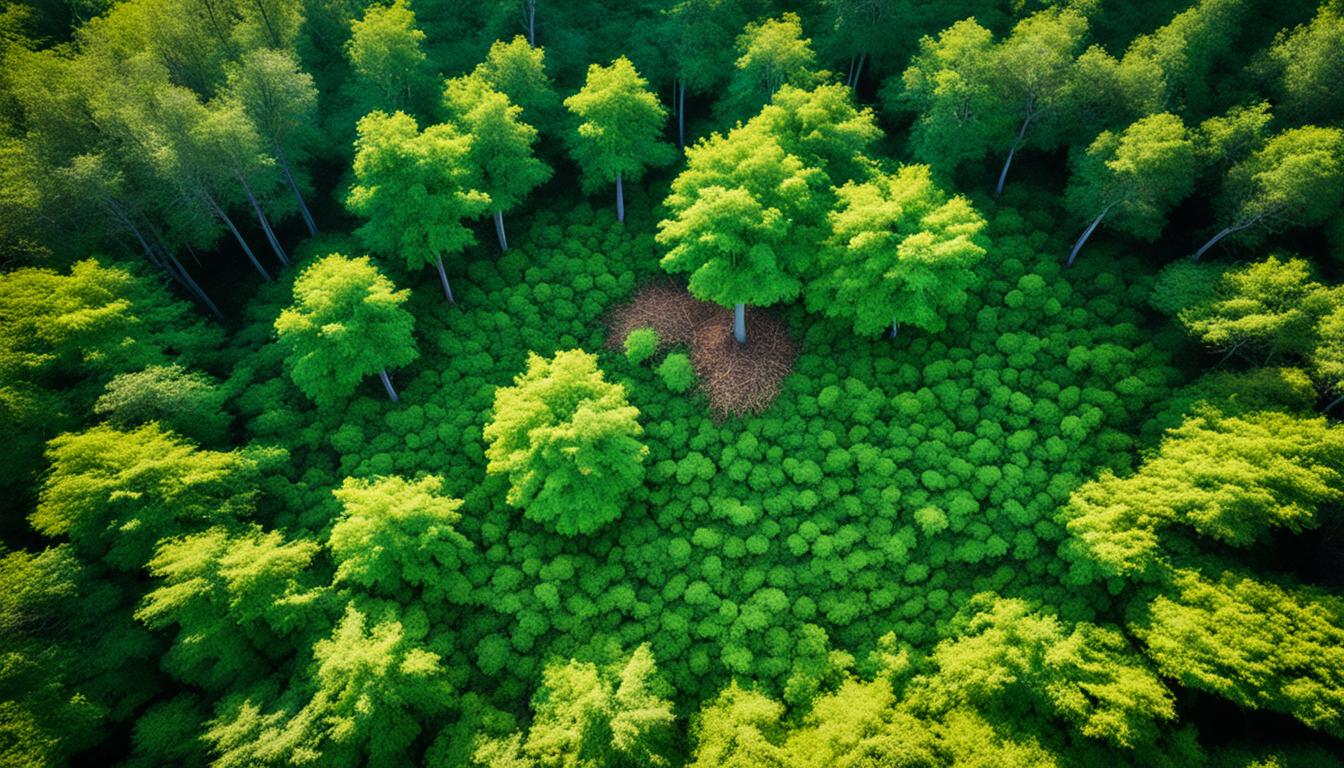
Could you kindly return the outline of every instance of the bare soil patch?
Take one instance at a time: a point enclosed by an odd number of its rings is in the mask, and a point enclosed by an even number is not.
[[[791,370],[797,356],[797,346],[789,336],[784,322],[762,310],[747,309],[747,344],[738,344],[732,334],[732,311],[714,304],[697,300],[681,286],[659,283],[641,288],[629,303],[615,307],[609,313],[607,346],[613,349],[623,349],[626,336],[635,329],[652,326],[658,334],[661,346],[687,344],[700,391],[704,391],[715,414],[724,417],[764,411],[779,394],[781,382]]]

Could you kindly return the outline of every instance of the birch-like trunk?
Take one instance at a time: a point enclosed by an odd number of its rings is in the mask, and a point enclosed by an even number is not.
[[[214,200],[208,192],[203,191],[202,195],[212,213],[223,222],[235,238],[249,260],[266,281],[270,281],[271,277],[256,257],[254,253],[228,215]]]
[[[624,205],[623,192],[622,175],[619,171],[616,178],[616,190],[617,210],[618,222],[623,222],[624,218]]]
[[[734,336],[736,341],[740,344],[745,344],[747,339],[745,320],[745,303],[736,303],[734,310]]]
[[[317,236],[318,230],[315,221],[301,193],[293,176],[286,157],[285,157],[278,140],[275,144],[275,152],[276,158],[288,185],[298,204],[299,209],[310,236]]]
[[[1258,223],[1263,215],[1258,215],[1247,221],[1227,227],[1215,235],[1195,252],[1192,259],[1198,262],[1202,255],[1224,238],[1230,235],[1248,228]]]
[[[493,215],[497,235],[500,246],[502,252],[508,252],[508,247],[505,228],[503,218],[503,212],[500,210],[496,210]]]
[[[894,319],[892,323],[888,338],[891,339],[895,339],[898,337],[900,328],[898,322]]]
[[[456,302],[452,292],[442,259],[441,255],[436,255],[435,260],[436,266],[447,301],[455,306]]]
[[[999,176],[994,194],[996,197],[1001,194],[1012,161],[1016,151],[1021,145],[1023,141],[1027,130],[1035,116],[1035,112],[1031,112],[1024,120],[1008,154]]]
[[[678,115],[678,144],[679,148],[684,150],[685,144],[684,117],[685,84],[684,79],[679,79],[678,84],[677,109]]]
[[[382,368],[379,373],[380,380],[384,386],[389,399],[394,403],[399,402],[399,397],[391,382],[388,374],[386,368]]]
[[[866,61],[866,53],[860,54],[858,64],[853,76],[851,87],[854,91],[857,91],[857,87],[860,79],[863,67]]]
[[[1066,261],[1066,268],[1072,266],[1081,248],[1090,237],[1114,204],[1114,203],[1107,205],[1094,220],[1084,231],[1078,239],[1072,249]]]
[[[282,266],[288,266],[289,261],[272,228],[267,217],[250,187],[240,172],[236,176],[253,208],[254,212],[268,242],[276,255]]]

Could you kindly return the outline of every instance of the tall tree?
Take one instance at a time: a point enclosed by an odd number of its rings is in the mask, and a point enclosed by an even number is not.
[[[426,55],[422,49],[425,33],[416,26],[416,17],[406,0],[394,0],[391,5],[373,4],[368,6],[363,17],[352,24],[350,38],[346,45],[346,54],[356,74],[356,100],[362,113],[378,110],[391,111],[405,110],[414,111],[422,94],[421,90],[429,80],[426,70]]]
[[[1090,222],[1075,243],[1066,261],[1066,266],[1071,266],[1085,242],[1103,222],[1109,227],[1149,241],[1156,239],[1163,229],[1169,209],[1190,194],[1194,188],[1197,161],[1195,148],[1181,119],[1169,112],[1141,118],[1118,134],[1105,130],[1083,151],[1075,155],[1070,183],[1065,195],[1065,205],[1075,217]]]
[[[555,125],[562,110],[561,101],[546,70],[544,49],[531,46],[523,37],[516,37],[510,42],[496,41],[492,44],[486,58],[472,71],[495,90],[507,95],[511,102],[522,109],[522,121],[545,134]]]
[[[934,184],[928,166],[905,166],[893,175],[880,174],[868,182],[847,184],[839,190],[839,208],[830,214],[832,237],[818,260],[805,294],[808,308],[852,322],[855,332],[867,335],[889,330],[893,339],[903,322],[936,332],[946,327],[945,314],[958,312],[966,303],[968,289],[977,284],[975,265],[985,256],[987,243],[981,235],[986,223],[965,198],[949,196]]]
[[[616,182],[617,221],[624,221],[623,180],[638,181],[648,167],[663,165],[673,158],[672,148],[659,139],[667,113],[628,59],[620,57],[607,67],[595,64],[589,67],[584,87],[563,103],[579,120],[576,132],[571,135],[571,151],[581,171],[581,186],[589,193],[611,182]]]
[[[819,80],[819,73],[815,72],[816,58],[809,39],[803,36],[800,17],[795,13],[787,11],[778,18],[749,23],[736,42],[737,58],[734,73],[725,96],[731,116],[740,117],[754,113],[760,106],[770,101],[781,86],[788,84],[801,88],[809,88]]]
[[[1338,52],[1344,48],[1344,8],[1338,3],[1325,2],[1319,5],[1316,16],[1307,24],[1280,32],[1269,52],[1271,59],[1281,72],[1279,84],[1285,110],[1297,119],[1322,123],[1344,118],[1344,95],[1337,84],[1344,81],[1344,65]]]
[[[475,170],[476,186],[488,196],[501,250],[508,251],[503,215],[515,206],[531,191],[550,177],[552,169],[533,155],[533,148],[538,136],[536,129],[520,120],[521,109],[513,105],[505,94],[495,90],[480,77],[476,75],[448,80],[445,96],[445,102],[452,119],[462,132],[470,137],[468,161]]]
[[[515,377],[514,385],[496,390],[491,419],[484,428],[488,474],[506,474],[510,482],[508,502],[523,509],[525,517],[551,527],[563,535],[590,534],[620,516],[630,493],[642,485],[647,447],[641,443],[637,409],[627,402],[624,386],[606,382],[594,356],[579,350],[560,351],[550,360],[531,354],[526,371]]]
[[[733,69],[733,31],[742,25],[738,20],[741,10],[737,4],[723,0],[681,0],[663,11],[661,35],[665,37],[674,78],[674,108],[677,124],[678,148],[686,146],[685,115],[686,97],[688,90],[694,95],[704,94],[724,79],[726,73]]]
[[[391,401],[399,400],[386,368],[405,365],[419,357],[412,334],[413,318],[402,306],[410,292],[396,289],[366,257],[350,258],[334,253],[311,263],[294,283],[294,304],[282,312],[274,323],[278,340],[285,352],[290,374],[298,388],[322,406],[350,394],[364,377],[377,372]]]
[[[478,179],[470,160],[473,141],[450,124],[432,125],[420,133],[414,119],[404,113],[387,114],[375,111],[359,121],[354,166],[355,181],[345,202],[351,211],[367,219],[355,232],[375,254],[401,256],[411,268],[432,264],[436,267],[447,302],[456,303],[443,261],[444,254],[457,254],[477,240],[465,221],[485,211],[491,198],[476,189]]]

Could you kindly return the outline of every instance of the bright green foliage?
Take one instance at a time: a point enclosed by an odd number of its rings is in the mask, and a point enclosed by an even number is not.
[[[319,640],[313,647],[313,664],[304,703],[296,712],[263,713],[252,699],[229,701],[204,734],[224,766],[295,764],[315,763],[335,766],[400,765],[408,761],[407,751],[422,729],[422,723],[446,709],[452,695],[439,655],[419,644],[416,634],[397,619],[371,620],[351,604],[329,638]]]
[[[355,181],[345,202],[351,211],[368,220],[355,231],[363,243],[376,254],[403,259],[411,269],[441,264],[442,257],[460,252],[477,241],[466,221],[485,211],[492,200],[477,188],[480,183],[477,166],[473,164],[473,138],[449,124],[432,125],[420,133],[414,118],[400,112],[390,115],[376,111],[359,120],[354,169]],[[484,161],[488,154],[475,159]]]
[[[632,331],[627,335],[624,346],[626,358],[634,364],[638,364],[648,359],[657,351],[659,344],[659,339],[656,331],[652,328],[639,328]]]
[[[1344,49],[1344,9],[1337,3],[1323,2],[1319,6],[1315,17],[1307,24],[1279,33],[1270,52],[1271,58],[1281,70],[1281,87],[1285,108],[1297,118],[1318,121],[1338,119],[1344,115],[1344,96],[1337,85],[1344,80],[1344,64],[1338,52]]]
[[[507,95],[510,101],[522,109],[522,122],[542,130],[550,129],[556,121],[562,104],[546,71],[544,50],[540,47],[532,47],[523,36],[516,36],[509,42],[497,40],[491,44],[485,60],[474,68],[473,75],[482,79],[493,89]]]
[[[1272,116],[1268,101],[1248,106],[1235,106],[1224,115],[1214,116],[1203,121],[1195,135],[1197,153],[1204,162],[1221,167],[1239,162],[1263,145]]]
[[[310,264],[294,284],[294,304],[280,313],[274,325],[292,379],[302,392],[322,406],[349,395],[366,376],[411,362],[419,356],[412,335],[413,318],[402,306],[410,292],[397,290],[366,257],[352,258],[333,253]]]
[[[647,83],[626,57],[619,57],[608,66],[594,64],[589,67],[583,89],[565,100],[564,105],[577,119],[577,129],[570,137],[571,152],[581,171],[580,181],[585,191],[592,192],[620,179],[638,181],[648,168],[664,165],[672,160],[672,147],[660,139],[667,113],[654,94],[647,90]]]
[[[689,768],[766,768],[786,765],[782,744],[784,730],[780,721],[785,710],[782,705],[757,692],[743,689],[733,682],[699,713],[691,725],[691,739],[694,746]]]
[[[680,352],[675,352],[667,355],[656,370],[666,386],[673,392],[680,393],[688,391],[693,385],[695,381],[695,372],[688,355]]]
[[[896,697],[888,680],[879,679],[866,683],[849,679],[835,692],[816,698],[801,727],[789,735],[785,748],[790,766],[822,765],[849,768],[873,765],[909,767],[946,765],[947,754],[931,731],[929,724],[896,707]]]
[[[426,55],[422,49],[425,33],[416,27],[416,17],[406,0],[395,0],[390,5],[370,4],[362,17],[351,24],[351,36],[345,47],[345,52],[357,77],[357,100],[365,112],[376,110],[394,111],[412,109],[426,78]]]
[[[1153,106],[1161,105],[1190,114],[1205,113],[1215,90],[1210,85],[1213,68],[1230,61],[1235,62],[1242,53],[1236,47],[1238,31],[1247,23],[1246,17],[1253,4],[1243,0],[1198,0],[1154,32],[1134,38],[1122,60],[1122,69],[1150,78],[1157,91]]]
[[[594,357],[580,350],[560,351],[550,360],[531,354],[526,371],[515,378],[513,387],[502,387],[495,392],[493,415],[484,430],[489,473],[509,475],[508,503],[523,509],[526,516],[565,535],[590,534],[621,515],[628,495],[642,484],[647,448],[641,443],[637,409],[628,404],[623,386],[606,382]]]
[[[1283,260],[1273,256],[1265,260],[1224,272],[1211,299],[1189,306],[1178,315],[1180,321],[1191,334],[1213,349],[1254,358],[1259,355],[1270,357],[1278,355],[1302,356],[1310,353],[1315,346],[1317,321],[1339,303],[1337,296],[1315,281],[1307,261],[1295,258]]]
[[[625,659],[600,667],[586,662],[549,663],[543,673],[541,684],[532,700],[534,719],[525,739],[510,739],[530,761],[512,763],[501,761],[497,755],[511,751],[502,745],[488,745],[476,758],[491,768],[503,768],[508,765],[532,765],[541,768],[614,768],[670,765],[674,715],[666,685],[658,678],[655,661],[647,645],[640,646]],[[490,760],[480,760],[483,755],[495,756]]]
[[[263,678],[274,663],[296,650],[292,637],[308,627],[317,614],[312,610],[319,593],[312,589],[304,573],[319,548],[313,541],[286,542],[279,532],[264,533],[257,527],[235,534],[219,527],[180,538],[164,540],[148,564],[148,571],[159,580],[159,585],[147,594],[135,617],[155,630],[177,626],[177,638],[162,660],[163,668],[179,680],[210,690],[218,690]]]
[[[1143,641],[1161,673],[1189,687],[1214,693],[1249,709],[1268,709],[1289,714],[1311,727],[1340,737],[1344,731],[1344,603],[1339,597],[1315,588],[1276,583],[1231,569],[1204,568],[1204,573],[1180,568],[1171,575],[1170,583],[1147,599],[1132,604],[1129,621],[1132,631]]]
[[[94,404],[93,411],[119,428],[125,429],[156,421],[163,428],[205,443],[219,442],[225,437],[231,418],[224,409],[225,394],[210,376],[175,365],[151,366],[139,371],[117,375],[108,382],[104,392]]]
[[[1182,523],[1200,534],[1234,546],[1245,547],[1263,540],[1274,530],[1300,531],[1321,525],[1321,510],[1344,499],[1344,431],[1332,427],[1322,418],[1304,418],[1267,410],[1230,417],[1209,410],[1191,417],[1167,435],[1157,453],[1134,474],[1124,478],[1107,473],[1075,490],[1066,508],[1067,526],[1084,561],[1075,564],[1075,575],[1085,579],[1090,572],[1123,576],[1151,574],[1159,560],[1159,533],[1168,526]]]
[[[491,210],[508,211],[518,205],[527,194],[550,177],[551,168],[534,156],[532,148],[537,139],[537,130],[520,120],[521,108],[513,105],[508,96],[492,87],[478,75],[448,80],[445,96],[445,102],[459,130],[470,137],[469,162],[476,171],[475,182],[478,189],[489,197]]]
[[[431,476],[413,482],[396,476],[367,481],[349,478],[333,493],[342,506],[343,513],[330,530],[329,545],[336,566],[335,583],[354,585],[378,595],[409,602],[412,590],[416,590],[422,600],[434,602],[445,599],[463,602],[470,587],[461,574],[462,549],[470,545],[457,529],[462,501],[441,494],[442,479]]]
[[[1120,133],[1103,132],[1081,153],[1075,156],[1070,184],[1065,196],[1066,207],[1082,223],[1097,221],[1112,229],[1149,241],[1157,239],[1165,224],[1168,211],[1193,191],[1196,175],[1196,156],[1194,147],[1180,118],[1169,112],[1141,118]]]
[[[809,90],[791,85],[782,86],[756,116],[748,121],[749,129],[772,137],[785,152],[799,159],[807,166],[820,169],[837,186],[845,181],[865,179],[874,172],[874,164],[866,155],[882,135],[871,109],[856,107],[850,90],[839,84],[823,84]]]
[[[749,24],[735,42],[738,55],[725,99],[732,117],[744,118],[751,115],[762,105],[770,101],[782,86],[789,85],[806,89],[814,85],[821,75],[815,71],[816,57],[808,38],[803,37],[801,21],[797,13],[787,12],[777,18]]]
[[[813,246],[821,238],[824,174],[785,152],[774,137],[753,125],[735,129],[726,136],[716,134],[688,149],[687,167],[673,182],[671,192],[665,203],[672,216],[659,223],[658,241],[669,249],[660,264],[671,273],[689,273],[689,289],[695,297],[728,306],[740,303],[765,306],[796,297],[801,289],[800,275],[815,253]]]
[[[1344,391],[1344,304],[1340,304],[1322,317],[1317,327],[1318,343],[1311,353],[1310,360],[1313,375],[1326,391],[1333,393]]]
[[[950,197],[933,182],[928,166],[905,166],[894,174],[879,174],[868,182],[847,184],[839,190],[839,208],[830,215],[832,238],[818,260],[815,278],[809,283],[806,296],[809,309],[849,321],[858,335],[873,335],[906,323],[935,333],[946,327],[944,315],[961,311],[967,302],[967,290],[977,282],[975,266],[985,254],[984,220],[963,197]]]
[[[920,708],[951,709],[967,705],[980,709],[1018,708],[1025,698],[1034,701],[1042,714],[1066,720],[1084,735],[1126,748],[1151,742],[1161,722],[1175,717],[1172,696],[1117,630],[1090,624],[1079,624],[1070,632],[1054,617],[1033,612],[1025,602],[984,594],[972,599],[967,608],[969,617],[959,635],[934,649],[932,659],[936,668],[923,683],[917,681],[910,687]]]
[[[41,534],[69,539],[76,551],[93,561],[102,560],[117,570],[134,571],[148,563],[156,541],[215,523],[226,524],[251,512],[256,487],[257,456],[197,449],[152,423],[127,431],[101,425],[82,432],[59,436],[49,443],[48,453],[51,469],[30,522]]]

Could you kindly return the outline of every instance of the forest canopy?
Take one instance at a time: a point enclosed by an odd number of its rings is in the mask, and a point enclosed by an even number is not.
[[[0,0],[0,765],[580,768],[1046,767],[1319,768],[1344,765],[1344,22],[1342,0],[633,0]]]

